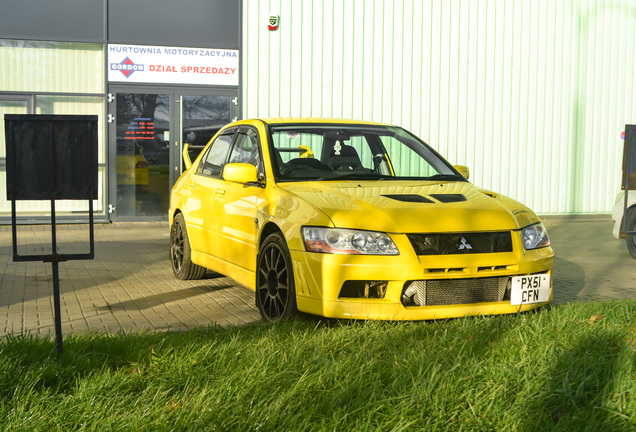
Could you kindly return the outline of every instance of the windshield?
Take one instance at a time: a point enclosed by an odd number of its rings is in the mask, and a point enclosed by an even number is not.
[[[390,126],[308,125],[290,125],[270,126],[274,174],[278,181],[339,180],[444,180],[465,181],[458,173],[430,147],[413,135],[401,128]]]

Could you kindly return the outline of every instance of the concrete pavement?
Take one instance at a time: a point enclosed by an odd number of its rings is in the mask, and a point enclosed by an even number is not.
[[[117,223],[95,226],[95,260],[60,262],[61,317],[64,335],[92,330],[97,332],[182,330],[216,323],[223,326],[240,325],[260,320],[260,316],[254,305],[254,293],[230,279],[210,272],[209,278],[198,281],[181,281],[174,278],[168,258],[169,232],[167,222],[147,223]],[[636,298],[636,261],[629,256],[624,242],[612,238],[612,222],[608,215],[595,216],[543,216],[557,256],[554,273],[555,303],[618,298]],[[29,333],[43,335],[54,335],[52,265],[44,262],[12,262],[11,226],[1,226],[0,231],[0,337]],[[20,226],[18,233],[19,254],[50,254],[51,235],[49,226]],[[58,252],[64,254],[89,252],[88,225],[57,225]]]
[[[95,259],[63,262],[59,264],[63,334],[90,330],[112,332],[150,330],[183,330],[216,322],[221,325],[240,325],[261,319],[254,305],[253,292],[220,275],[197,281],[179,281],[173,275],[168,257],[169,237],[168,223],[121,223],[95,226]],[[40,262],[13,262],[11,232],[10,227],[0,227],[0,336],[30,332],[36,334],[54,334],[52,264]],[[60,254],[89,252],[89,231],[87,225],[59,225],[57,230],[58,250]],[[19,255],[52,253],[50,228],[24,226],[18,233]]]
[[[613,222],[610,215],[583,216],[541,216],[542,220],[546,226],[556,255],[553,282],[555,303],[578,301],[636,298],[636,260],[631,258],[624,240],[617,240],[612,236]]]

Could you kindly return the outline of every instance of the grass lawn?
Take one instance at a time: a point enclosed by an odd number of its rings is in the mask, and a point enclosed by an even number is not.
[[[507,430],[530,431],[636,431],[636,301],[609,302],[561,305],[518,315],[404,323],[335,321],[306,319],[225,329],[216,327],[183,333],[89,334],[65,337],[63,355],[58,360],[54,341],[26,336],[0,340],[0,430],[23,431],[90,430],[135,430],[298,431]]]

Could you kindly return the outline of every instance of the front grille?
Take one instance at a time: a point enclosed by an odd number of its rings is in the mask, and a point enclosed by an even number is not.
[[[446,305],[469,304],[487,302],[497,302],[509,299],[511,286],[510,277],[504,277],[475,278],[467,279],[421,280],[407,282],[402,292],[401,301],[404,306],[431,306]]]
[[[407,234],[407,235],[417,255],[443,255],[458,254],[512,252],[512,239],[510,231],[504,231],[502,232],[453,233],[427,233]]]

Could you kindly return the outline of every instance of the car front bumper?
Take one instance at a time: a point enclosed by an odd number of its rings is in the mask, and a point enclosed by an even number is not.
[[[551,302],[553,297],[551,280],[549,300],[541,303],[528,303],[521,305],[512,305],[508,297],[497,301],[472,302],[459,304],[416,306],[405,306],[402,301],[402,295],[406,284],[413,281],[438,281],[452,292],[455,281],[470,286],[473,280],[477,286],[484,277],[508,280],[514,276],[544,273],[552,273],[554,254],[550,247],[529,251],[518,252],[522,249],[519,242],[515,242],[514,252],[485,254],[462,254],[438,256],[416,256],[405,239],[394,238],[400,251],[412,251],[395,256],[338,255],[291,251],[294,270],[298,309],[304,312],[334,318],[400,320],[428,320],[477,315],[506,314],[535,309]],[[383,298],[341,298],[342,286],[348,281],[386,282],[386,290]]]

